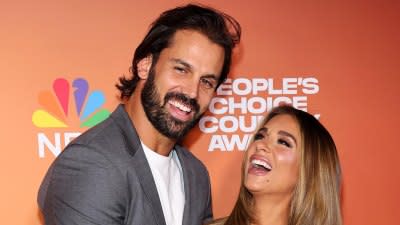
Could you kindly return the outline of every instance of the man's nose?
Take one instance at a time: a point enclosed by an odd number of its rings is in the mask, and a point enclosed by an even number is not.
[[[184,93],[190,97],[190,98],[195,99],[198,97],[199,87],[199,80],[195,79],[189,79],[185,84],[183,88]]]

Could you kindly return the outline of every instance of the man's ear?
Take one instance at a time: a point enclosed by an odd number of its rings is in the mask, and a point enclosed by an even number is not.
[[[137,65],[137,69],[138,75],[140,78],[141,79],[147,79],[149,74],[152,63],[152,55],[149,55],[139,61]]]

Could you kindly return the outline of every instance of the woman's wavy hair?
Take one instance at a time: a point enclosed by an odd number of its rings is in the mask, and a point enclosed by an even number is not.
[[[300,157],[299,178],[292,196],[288,221],[288,225],[342,225],[340,202],[341,182],[341,169],[337,151],[335,144],[331,136],[325,127],[313,116],[308,113],[286,105],[274,108],[267,116],[261,124],[263,126],[276,116],[281,115],[290,115],[298,122],[300,129],[302,142]],[[242,163],[242,175],[241,186],[239,196],[232,212],[224,224],[227,225],[247,225],[257,222],[252,210],[253,199],[252,194],[244,187],[244,163]]]
[[[161,51],[169,46],[174,35],[179,30],[192,30],[197,31],[205,35],[213,42],[224,48],[224,62],[219,81],[217,86],[224,82],[229,72],[232,60],[232,51],[235,45],[239,43],[241,34],[241,28],[239,23],[232,17],[224,13],[212,8],[193,4],[175,8],[164,12],[152,23],[148,32],[141,43],[136,49],[130,70],[132,74],[132,78],[119,77],[119,83],[115,86],[120,90],[120,99],[126,99],[130,97],[134,91],[139,80],[137,68],[138,62],[151,54],[153,60],[152,65],[155,65]]]

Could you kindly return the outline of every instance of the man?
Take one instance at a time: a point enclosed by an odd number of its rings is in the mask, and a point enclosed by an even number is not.
[[[46,224],[95,224],[178,225],[199,225],[212,218],[210,185],[208,173],[204,165],[187,150],[176,144],[197,122],[207,107],[216,89],[226,78],[230,68],[232,49],[240,38],[240,25],[231,17],[213,9],[194,5],[189,5],[164,12],[153,24],[141,44],[136,49],[132,65],[132,79],[120,78],[120,82],[117,86],[121,93],[121,98],[125,104],[120,104],[108,119],[78,137],[62,152],[49,169],[39,191],[38,200]]]

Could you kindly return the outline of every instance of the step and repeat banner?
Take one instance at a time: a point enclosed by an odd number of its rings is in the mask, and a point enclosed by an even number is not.
[[[235,51],[234,64],[229,78],[217,91],[207,112],[183,142],[207,167],[211,175],[214,213],[216,218],[229,215],[238,194],[241,159],[246,146],[260,119],[273,107],[285,102],[313,114],[328,128],[337,144],[343,169],[343,217],[346,225],[398,224],[400,193],[400,171],[397,167],[400,153],[397,143],[400,125],[399,85],[400,33],[400,4],[396,1],[338,1],[332,2],[310,1],[201,1],[201,3],[217,8],[235,17],[241,24],[243,30],[242,41]],[[149,25],[162,11],[189,2],[156,0],[146,1],[49,1],[6,1],[0,3],[1,21],[0,39],[1,113],[1,161],[0,224],[38,225],[43,223],[36,201],[37,190],[48,167],[70,141],[108,116],[119,103],[115,86],[119,76],[128,75],[133,52],[147,31]]]

